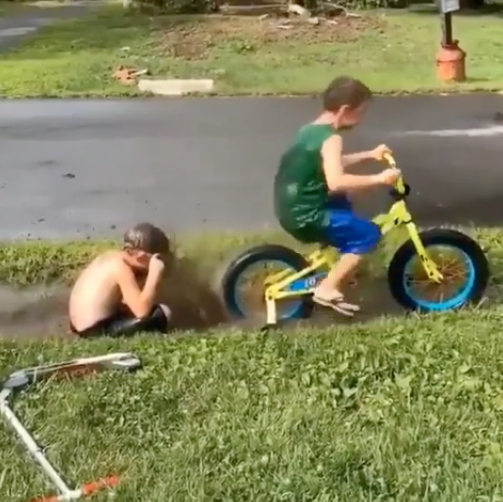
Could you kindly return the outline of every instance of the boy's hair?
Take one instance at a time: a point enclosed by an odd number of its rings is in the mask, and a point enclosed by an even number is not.
[[[360,81],[346,76],[341,76],[332,81],[324,92],[323,95],[323,106],[326,111],[336,112],[344,105],[348,106],[352,109],[356,109],[372,97],[372,93],[368,87]]]
[[[148,223],[140,223],[126,231],[123,237],[123,245],[124,249],[137,250],[152,254],[162,253],[166,253],[170,251],[170,243],[168,238],[160,228]]]

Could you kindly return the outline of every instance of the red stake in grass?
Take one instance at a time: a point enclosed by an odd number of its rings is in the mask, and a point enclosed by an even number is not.
[[[110,476],[93,482],[87,483],[75,490],[70,490],[68,493],[60,495],[47,496],[31,501],[32,502],[59,502],[63,501],[76,500],[82,497],[93,495],[96,492],[103,489],[115,487],[119,482],[119,478],[115,476]]]

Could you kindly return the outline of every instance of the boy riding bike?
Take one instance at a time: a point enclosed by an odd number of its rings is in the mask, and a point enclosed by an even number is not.
[[[369,220],[356,216],[347,193],[385,185],[392,186],[401,174],[398,169],[387,169],[376,175],[356,175],[345,173],[348,167],[369,159],[383,160],[384,155],[391,151],[383,144],[369,151],[346,155],[342,154],[342,139],[339,133],[360,123],[372,95],[370,90],[360,81],[347,77],[339,77],[330,84],[323,94],[323,111],[315,121],[301,128],[297,134],[293,143],[282,157],[275,179],[274,190],[275,214],[282,228],[299,241],[307,243],[319,242],[333,246],[341,253],[339,261],[314,290],[313,299],[318,304],[329,307],[346,316],[352,316],[360,310],[359,306],[345,302],[341,287],[344,280],[356,269],[364,255],[374,250],[378,244],[381,236],[379,227]]]

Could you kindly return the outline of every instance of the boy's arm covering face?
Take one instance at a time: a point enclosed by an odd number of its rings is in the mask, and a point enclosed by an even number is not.
[[[118,268],[116,275],[116,279],[123,297],[123,301],[129,308],[136,317],[141,317],[145,315],[144,309],[141,303],[141,291],[137,280],[131,268],[124,263],[122,263]]]

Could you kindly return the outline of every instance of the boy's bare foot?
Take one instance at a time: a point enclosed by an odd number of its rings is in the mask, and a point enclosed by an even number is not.
[[[313,301],[320,305],[331,308],[337,312],[348,317],[353,317],[355,312],[360,311],[360,306],[346,302],[342,293],[336,290],[327,291],[317,288],[313,293]]]

